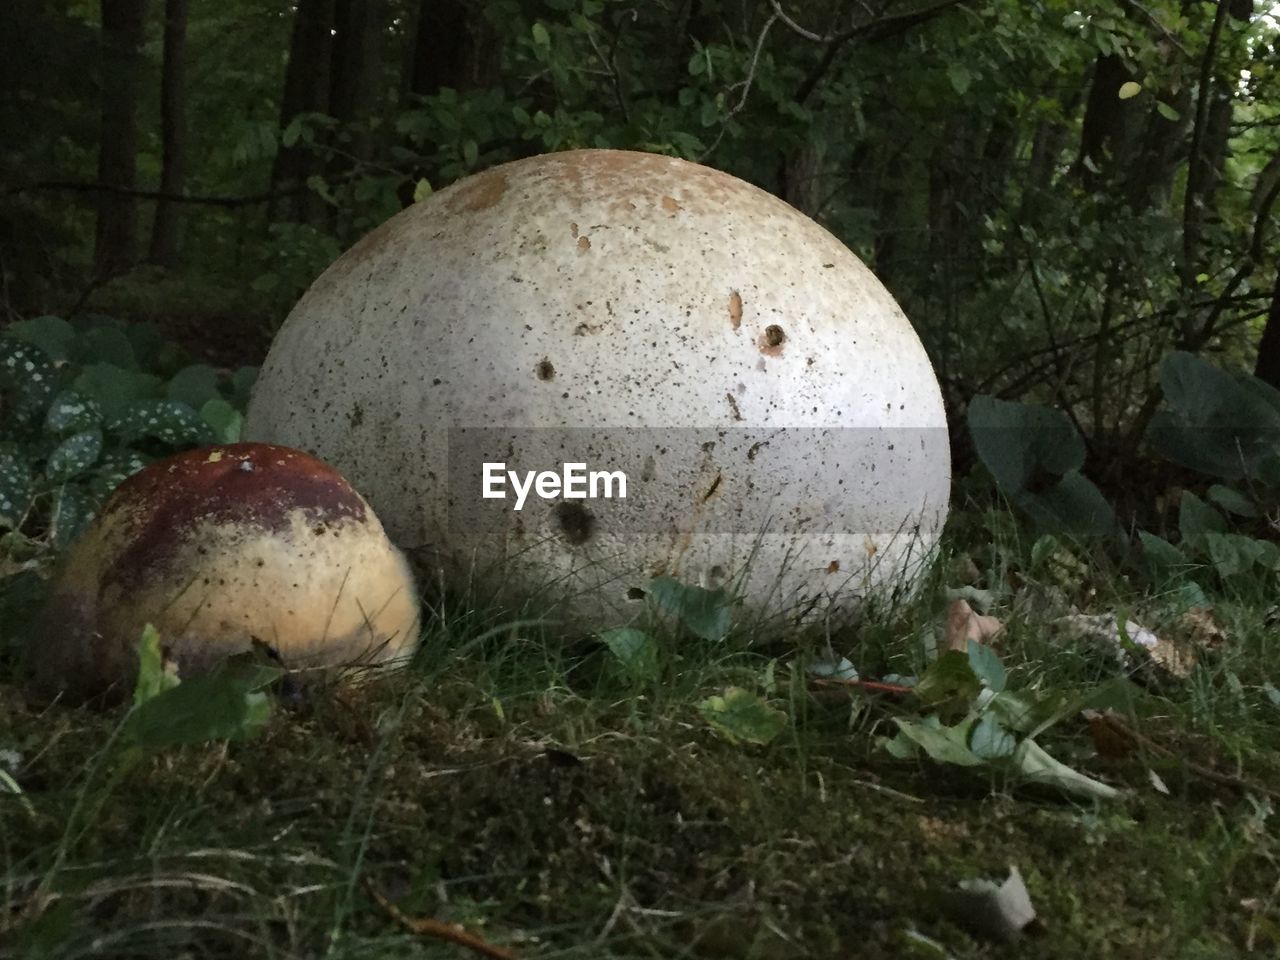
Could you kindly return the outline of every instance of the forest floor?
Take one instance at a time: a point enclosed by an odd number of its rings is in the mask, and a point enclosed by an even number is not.
[[[456,629],[430,632],[415,666],[356,687],[311,689],[292,707],[277,705],[263,735],[250,741],[192,746],[150,755],[119,748],[120,713],[30,706],[15,687],[0,683],[0,741],[22,794],[0,793],[0,943],[22,957],[440,957],[480,955],[412,927],[421,919],[464,926],[493,957],[889,957],[1188,958],[1275,956],[1280,946],[1280,839],[1266,786],[1280,787],[1280,703],[1268,716],[1204,698],[1222,662],[1181,690],[1138,690],[1130,723],[1141,724],[1148,748],[1102,757],[1078,715],[1062,722],[1053,753],[1125,792],[1117,801],[1074,800],[990,770],[891,758],[876,742],[910,706],[874,694],[819,698],[767,656],[713,651],[699,640],[669,652],[663,681],[638,687],[617,681],[604,650],[532,639],[515,628],[463,637]],[[766,746],[734,742],[706,722],[698,697],[752,679],[789,718],[784,732]],[[1017,866],[1039,917],[1019,944],[1000,944],[954,893],[960,881],[1006,877]],[[1001,655],[1024,684],[1054,681],[1038,640],[1015,629]],[[1241,641],[1240,655],[1275,664],[1276,646],[1259,631]]]
[[[259,737],[144,753],[121,743],[122,713],[30,704],[0,657],[0,957],[395,957],[1060,958],[1218,958],[1280,955],[1280,692],[1280,654],[1268,580],[1249,590],[1201,590],[1194,582],[1146,587],[1081,553],[1060,589],[1083,610],[1163,624],[1207,603],[1223,632],[1193,671],[1162,683],[1136,674],[1123,719],[1142,739],[1110,746],[1076,709],[1041,738],[1057,759],[1123,793],[1102,801],[1035,785],[998,764],[973,766],[891,756],[883,741],[925,711],[911,698],[861,689],[815,689],[803,666],[815,649],[658,635],[660,670],[641,684],[620,675],[607,647],[500,625],[512,615],[471,610],[432,622],[411,667],[353,687],[312,686],[297,703],[278,702]],[[1043,615],[1019,604],[1051,570],[1006,534],[1014,520],[966,505],[953,515],[950,551],[976,569],[957,542],[973,550],[993,612],[1007,620],[997,653],[1016,691],[1089,693],[1124,672],[1099,652],[1049,635]],[[913,604],[829,639],[867,677],[921,673],[949,600],[943,571]],[[154,313],[198,357],[226,367],[260,361],[266,338],[234,314],[175,325],[171,309]],[[999,882],[1018,869],[1038,919],[1009,944],[957,885],[982,878]],[[706,700],[735,686],[756,692],[786,723],[768,744],[742,742],[707,720]],[[456,924],[470,932],[470,947],[440,938]],[[136,303],[102,307],[147,317]]]

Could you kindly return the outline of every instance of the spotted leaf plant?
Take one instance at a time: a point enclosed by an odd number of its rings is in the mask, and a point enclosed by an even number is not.
[[[104,499],[118,484],[152,460],[175,451],[211,442],[233,442],[239,438],[242,414],[256,371],[248,367],[232,372],[190,363],[181,349],[165,341],[153,327],[94,316],[73,324],[55,316],[14,322],[0,331],[0,556],[27,562],[67,546],[80,534]]]

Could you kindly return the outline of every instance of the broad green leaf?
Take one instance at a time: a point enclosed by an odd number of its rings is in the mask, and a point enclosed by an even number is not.
[[[127,442],[143,439],[156,439],[175,447],[191,446],[212,442],[214,438],[214,429],[203,420],[197,412],[185,404],[171,400],[137,400],[127,405],[120,417],[109,423],[109,429]]]
[[[64,390],[55,397],[46,414],[44,427],[47,434],[54,437],[60,437],[70,434],[101,427],[103,418],[101,409],[95,401],[72,390]]]
[[[429,180],[425,178],[420,178],[415,185],[413,195],[413,202],[417,203],[431,196],[433,192],[432,186]]]
[[[769,706],[762,698],[742,688],[729,687],[722,696],[711,696],[697,705],[704,719],[732,742],[741,741],[758,744],[766,744],[772,740],[785,728],[787,721],[785,714]]]
[[[1206,493],[1209,499],[1228,513],[1247,518],[1256,518],[1260,516],[1261,512],[1255,503],[1237,490],[1220,484],[1213,484]]]
[[[56,483],[63,482],[85,472],[96,463],[103,449],[103,439],[101,431],[96,428],[71,435],[61,442],[51,453],[46,464],[45,473],[48,479]]]
[[[14,338],[0,337],[0,394],[4,399],[4,415],[0,422],[0,436],[8,434],[13,427],[24,428],[44,415],[58,387],[57,370],[48,355],[38,347]]]
[[[1072,769],[1051,756],[1033,740],[1025,739],[1018,746],[1011,759],[1012,767],[1027,781],[1054,787],[1064,792],[1103,800],[1114,799],[1120,795],[1119,791],[1110,786],[1088,777]]]
[[[200,409],[200,417],[214,430],[214,439],[220,443],[235,443],[240,440],[243,424],[243,416],[226,401],[218,398],[207,401]]]
[[[122,326],[115,323],[99,325],[81,333],[76,342],[76,350],[78,357],[96,362],[109,364],[126,370],[137,371],[139,366],[132,342]]]
[[[1084,463],[1085,451],[1083,442],[1065,414],[1048,407],[1010,402],[978,394],[970,403],[967,416],[970,432],[980,459],[1003,489],[1012,493],[1043,486],[1046,481],[1078,469]]]
[[[100,503],[123,481],[146,466],[149,461],[141,455],[132,451],[116,451],[104,456],[88,485],[88,493],[93,501]]]
[[[971,721],[966,721],[954,727],[933,726],[920,721],[903,718],[893,718],[902,734],[920,746],[933,760],[960,766],[980,766],[984,761],[970,750],[966,742]]]
[[[1162,101],[1157,101],[1156,106],[1157,112],[1165,119],[1171,122],[1178,122],[1181,118],[1180,112],[1170,105]]]
[[[967,703],[977,696],[982,687],[981,682],[970,663],[969,656],[956,650],[948,650],[941,654],[929,667],[914,688],[915,694],[922,703],[928,705],[957,700]]]
[[[270,699],[264,690],[284,673],[278,668],[265,665],[250,655],[228,658],[207,674],[187,679],[147,699],[132,711],[127,722],[126,733],[134,743],[146,749],[152,749],[217,740],[237,740],[250,738],[260,732],[270,716]]]
[[[1211,533],[1224,533],[1226,529],[1226,521],[1220,513],[1189,491],[1184,490],[1181,498],[1179,514],[1179,529],[1183,543],[1195,549],[1203,549],[1205,545],[1205,535]]]
[[[222,398],[218,383],[218,374],[211,366],[201,364],[186,367],[177,372],[166,387],[166,396],[170,399],[184,403],[196,410],[201,409],[208,401]]]
[[[1114,509],[1105,499],[1095,485],[1076,470],[1071,470],[1042,492],[1034,493],[1026,491],[1013,493],[1011,498],[1035,523],[1040,529],[1077,536],[1110,534],[1116,531],[1117,525]]]
[[[1007,673],[997,654],[989,645],[969,641],[967,645],[968,662],[973,673],[994,693],[999,693],[1004,690],[1007,682]]]
[[[1142,90],[1142,85],[1135,81],[1128,81],[1121,85],[1118,92],[1118,98],[1122,100],[1130,99],[1138,95]]]
[[[15,529],[28,511],[35,492],[31,466],[16,445],[0,444],[0,528]]]
[[[670,577],[660,576],[650,582],[647,593],[661,610],[673,616],[695,635],[710,641],[718,641],[727,636],[731,623],[730,597],[724,589],[708,590],[700,587],[686,585]]]
[[[969,737],[969,749],[977,757],[985,761],[1002,758],[1012,755],[1016,747],[1016,739],[1010,731],[1004,727],[996,716],[989,713],[981,717],[973,727]]]
[[[1145,531],[1139,531],[1138,535],[1142,548],[1142,558],[1155,572],[1162,573],[1176,572],[1191,563],[1184,553],[1172,544],[1160,537]]]
[[[73,327],[64,319],[54,316],[42,316],[10,323],[3,329],[2,336],[19,339],[37,347],[53,361],[64,361],[69,358],[76,333]]]
[[[130,404],[142,399],[156,397],[160,394],[162,380],[157,376],[124,369],[108,363],[94,363],[83,368],[73,385],[76,392],[96,402],[101,409],[103,417],[108,421],[119,418]]]
[[[629,627],[623,627],[605,631],[600,636],[602,640],[630,676],[637,681],[650,681],[656,679],[659,670],[657,645],[651,637],[642,630]]]
[[[550,44],[550,36],[545,26],[540,22],[535,22],[531,29],[531,33],[533,41],[538,47],[548,47]]]

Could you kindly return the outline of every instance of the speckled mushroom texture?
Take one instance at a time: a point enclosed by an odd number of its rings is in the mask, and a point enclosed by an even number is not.
[[[305,294],[273,343],[250,405],[246,435],[311,450],[340,468],[377,508],[390,534],[431,576],[571,598],[571,614],[607,626],[641,596],[649,576],[665,573],[697,584],[729,583],[757,613],[849,611],[872,589],[909,584],[931,553],[946,513],[950,468],[944,409],[931,365],[909,321],[870,271],[830,233],[780,200],[732,176],[678,159],[630,152],[589,150],[541,156],[494,168],[449,186],[391,219],[342,256]],[[567,501],[530,497],[522,508],[481,498],[480,446],[515,470],[557,470],[556,458],[627,473],[628,498]]]
[[[263,444],[235,444],[190,451],[150,465],[121,484],[70,553],[37,630],[31,633],[28,656],[36,687],[48,693],[64,691],[73,699],[128,693],[137,673],[137,645],[146,624],[153,624],[182,677],[200,673],[227,655],[252,651],[255,638],[274,648],[288,669],[375,663],[408,656],[417,640],[419,609],[414,580],[402,554],[391,544],[367,502],[330,466],[298,450]]]

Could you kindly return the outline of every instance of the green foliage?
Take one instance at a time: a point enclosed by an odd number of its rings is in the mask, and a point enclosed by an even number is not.
[[[961,767],[987,768],[1010,777],[1015,782],[1038,784],[1066,793],[1097,799],[1111,799],[1120,795],[1116,789],[1077,772],[1053,758],[1038,741],[1038,737],[1064,717],[1090,704],[1104,703],[1126,695],[1122,687],[1103,687],[1068,704],[1060,694],[1008,690],[1006,669],[991,647],[970,642],[967,654],[947,650],[933,662],[914,689],[920,704],[929,711],[919,716],[896,716],[897,736],[883,739],[880,744],[893,756],[906,759],[922,751],[935,761]],[[958,708],[964,712],[960,719],[948,723],[946,714]]]
[[[253,653],[229,657],[206,674],[182,681],[166,669],[159,634],[149,625],[138,643],[140,667],[131,711],[126,722],[125,735],[127,743],[150,750],[217,740],[238,740],[251,738],[260,732],[270,716],[271,705],[266,689],[283,675],[280,668],[260,662]]]
[[[657,609],[673,617],[694,635],[711,642],[722,640],[728,634],[731,623],[730,595],[722,588],[712,590],[684,584],[670,577],[660,576],[650,582],[647,592]]]
[[[698,708],[705,720],[719,732],[732,742],[743,742],[755,744],[767,744],[786,728],[787,719],[785,714],[769,705],[764,699],[749,691],[731,686],[721,695],[714,695],[698,703]]]
[[[1115,513],[1095,485],[1079,472],[1085,461],[1085,445],[1065,414],[1047,407],[1005,401],[981,395],[969,402],[968,424],[979,457],[1012,502],[1025,512],[1041,530],[1080,535],[1112,533],[1116,528]]]
[[[63,548],[80,534],[102,502],[119,483],[157,457],[198,444],[236,441],[254,372],[250,367],[232,373],[187,363],[181,352],[147,326],[125,324],[99,316],[77,325],[53,316],[10,324],[0,336],[0,529],[19,541]]]

